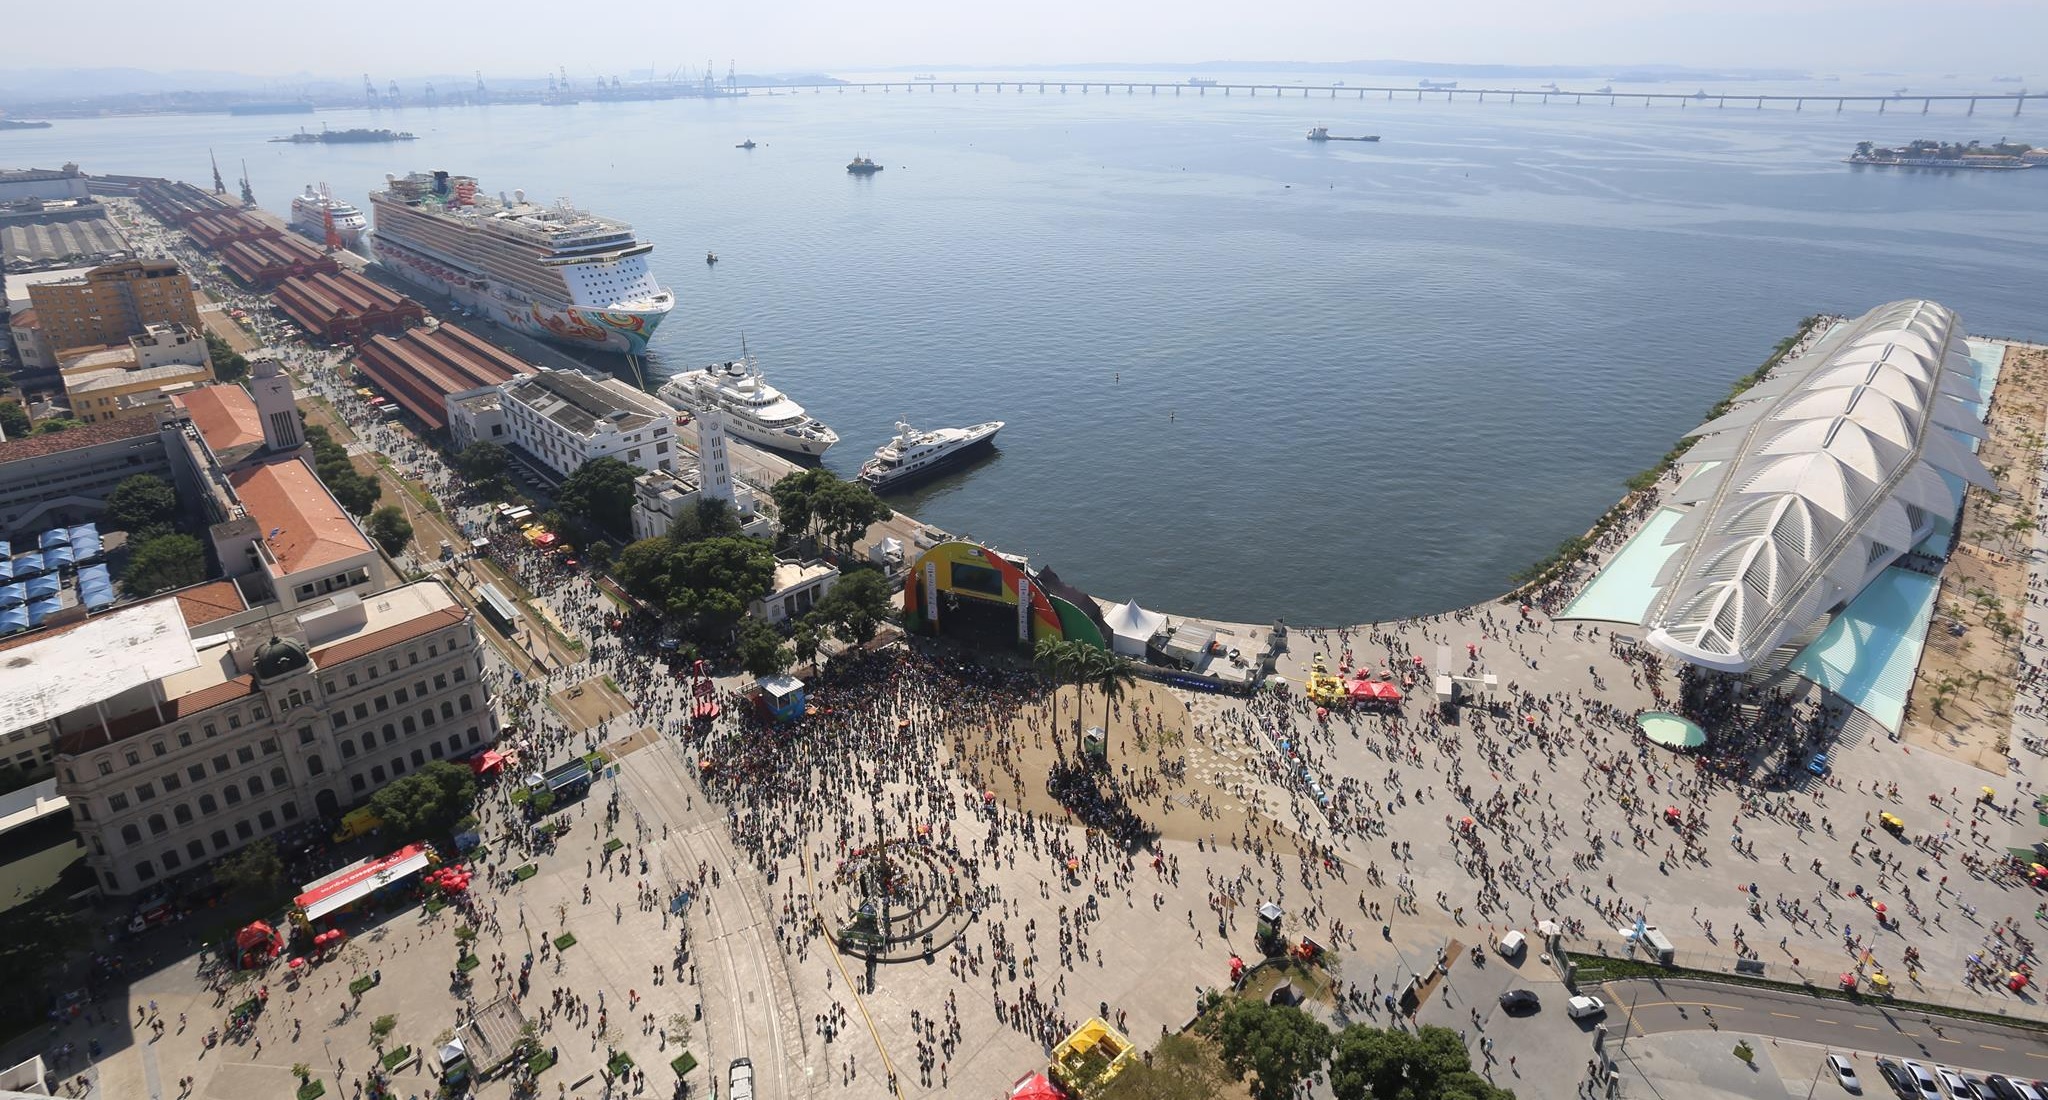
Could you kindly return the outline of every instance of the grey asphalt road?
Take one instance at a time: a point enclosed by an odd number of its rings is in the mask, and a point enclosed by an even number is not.
[[[1608,1003],[1611,1029],[1627,1020],[1631,1035],[1718,1028],[1725,1030],[1950,1065],[1966,1070],[2035,1079],[2048,1077],[2048,1033],[1895,1010],[1875,1004],[1860,1004],[1715,983],[1643,979],[1603,983],[1598,994]]]

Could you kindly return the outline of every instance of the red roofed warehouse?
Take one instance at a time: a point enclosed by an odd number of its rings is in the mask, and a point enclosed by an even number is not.
[[[356,342],[376,333],[397,333],[424,320],[425,312],[419,304],[345,268],[339,272],[285,279],[274,293],[273,301],[281,311],[315,337],[334,342]]]
[[[457,326],[444,324],[432,329],[412,329],[397,337],[378,336],[363,344],[356,366],[367,378],[427,428],[436,432],[448,426],[445,399],[452,394],[502,383],[517,375],[535,372],[534,366]]]
[[[223,265],[238,278],[251,286],[266,287],[286,278],[322,273],[333,274],[340,270],[336,260],[313,245],[293,236],[283,235],[273,238],[238,241],[227,245],[221,252]]]

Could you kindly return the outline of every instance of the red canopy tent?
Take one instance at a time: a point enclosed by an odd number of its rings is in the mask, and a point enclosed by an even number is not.
[[[261,921],[256,921],[246,926],[236,934],[236,943],[240,965],[245,968],[274,959],[280,952],[283,941],[273,927]]]
[[[1009,1094],[1010,1100],[1066,1100],[1065,1095],[1042,1074],[1032,1073],[1024,1076],[1014,1083]]]
[[[469,766],[474,774],[482,775],[499,771],[503,768],[505,761],[504,755],[495,750],[488,750],[470,759]]]

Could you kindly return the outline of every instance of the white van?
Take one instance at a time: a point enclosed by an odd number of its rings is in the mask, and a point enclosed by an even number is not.
[[[752,1100],[753,1069],[749,1058],[742,1057],[734,1060],[730,1066],[728,1100]]]
[[[1526,938],[1524,933],[1519,930],[1510,930],[1501,937],[1497,945],[1497,950],[1502,957],[1511,959],[1519,955],[1526,949]]]

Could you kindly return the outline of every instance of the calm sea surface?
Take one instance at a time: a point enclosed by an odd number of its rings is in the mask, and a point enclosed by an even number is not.
[[[1924,295],[1959,310],[1973,333],[2048,338],[2048,172],[1943,174],[1851,169],[1838,161],[1858,139],[2048,137],[1990,106],[1977,117],[1859,112],[1436,103],[1080,93],[826,93],[701,102],[321,113],[329,126],[394,126],[420,135],[410,145],[304,146],[265,143],[308,118],[199,116],[81,121],[0,136],[0,163],[174,176],[205,185],[211,147],[232,184],[244,157],[260,202],[282,215],[299,186],[321,181],[360,206],[385,172],[444,168],[632,221],[680,302],[655,339],[657,377],[737,353],[742,333],[772,379],[842,434],[828,465],[849,475],[900,417],[929,426],[1007,420],[999,455],[900,502],[927,520],[1047,564],[1095,595],[1234,620],[1336,623],[1447,609],[1502,591],[1506,576],[1581,530],[1805,315]],[[1379,145],[1306,143],[1309,125],[1384,136]],[[869,180],[842,171],[856,152],[887,165]]]

